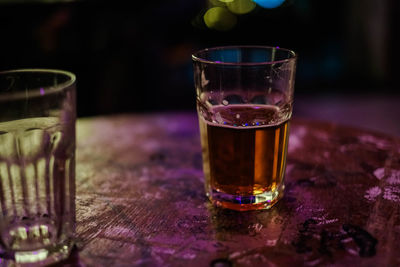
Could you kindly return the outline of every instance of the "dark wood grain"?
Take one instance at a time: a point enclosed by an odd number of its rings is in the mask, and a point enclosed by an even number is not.
[[[294,120],[291,125],[285,196],[272,210],[244,212],[238,212],[214,208],[207,200],[204,193],[201,155],[196,114],[156,114],[152,115],[126,115],[81,119],[78,123],[78,139],[76,177],[77,189],[77,250],[65,264],[95,266],[322,266],[400,266],[400,139],[358,129],[354,129],[321,122]]]

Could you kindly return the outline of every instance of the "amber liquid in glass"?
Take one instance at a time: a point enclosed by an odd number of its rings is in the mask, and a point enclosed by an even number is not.
[[[285,172],[289,125],[289,120],[277,121],[278,110],[275,106],[261,105],[233,105],[231,106],[218,106],[212,110],[213,121],[209,121],[200,116],[199,120],[203,153],[203,161],[206,183],[206,190],[210,199],[219,206],[239,210],[263,209],[271,207],[283,194],[283,180]]]

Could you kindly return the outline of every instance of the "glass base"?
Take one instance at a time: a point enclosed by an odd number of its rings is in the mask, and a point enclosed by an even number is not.
[[[4,266],[44,266],[58,262],[68,258],[74,244],[71,239],[60,244],[53,246],[38,249],[34,250],[30,250],[8,251],[9,250],[0,251],[0,261],[6,265]]]
[[[260,194],[247,196],[233,195],[218,191],[212,188],[207,194],[211,202],[215,205],[219,207],[240,211],[259,210],[266,209],[270,209],[277,201],[283,197],[284,185],[282,185],[273,191],[267,191]]]

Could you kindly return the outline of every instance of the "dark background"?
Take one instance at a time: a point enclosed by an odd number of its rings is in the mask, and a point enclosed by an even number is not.
[[[201,18],[207,10],[207,0],[102,1],[86,0],[70,2],[51,2],[47,1],[0,1],[0,70],[35,67],[64,69],[76,73],[78,81],[78,117],[117,113],[180,110],[195,110],[195,94],[192,74],[191,53],[204,47],[239,44],[279,46],[295,50],[299,56],[296,83],[295,115],[331,120],[343,117],[346,124],[365,118],[364,126],[400,135],[400,129],[397,122],[399,115],[399,69],[396,65],[400,62],[400,0],[340,0],[332,1],[310,0],[288,0],[280,7],[273,9],[263,9],[258,7],[249,14],[238,16],[238,23],[234,29],[224,32],[208,29]],[[382,125],[378,122],[387,120],[389,124]],[[350,117],[347,112],[356,116]]]

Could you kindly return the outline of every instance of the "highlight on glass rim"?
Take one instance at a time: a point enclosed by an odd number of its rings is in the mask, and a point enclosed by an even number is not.
[[[238,17],[252,12],[257,8],[271,9],[276,8],[282,5],[286,0],[208,0],[208,8],[203,17],[203,21],[208,28],[219,31],[228,31],[232,29],[236,26],[238,21]]]

